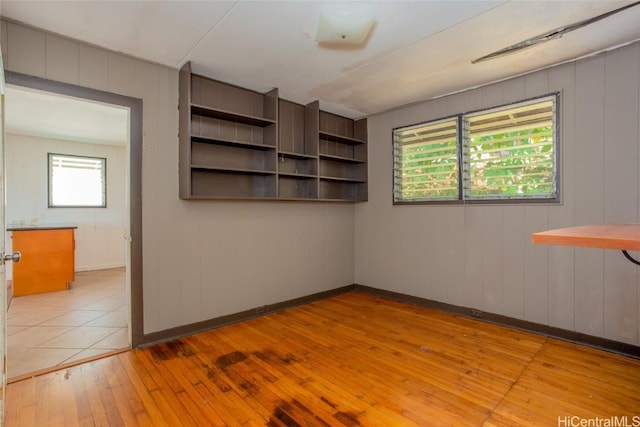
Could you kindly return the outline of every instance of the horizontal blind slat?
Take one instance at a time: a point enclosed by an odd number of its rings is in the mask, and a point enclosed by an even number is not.
[[[504,136],[500,138],[493,138],[490,140],[479,140],[479,138],[484,138],[475,134],[465,144],[466,146],[483,145],[492,145],[503,144],[509,146],[517,147],[526,146],[530,144],[529,140],[544,141],[552,142],[553,132],[551,129],[548,130],[525,133],[519,133],[515,135]]]
[[[470,198],[525,198],[529,197],[546,198],[555,196],[556,175],[555,170],[555,134],[553,126],[555,105],[555,99],[546,99],[523,103],[519,105],[471,114],[465,120],[465,194]]]
[[[457,119],[449,119],[441,121],[413,126],[400,130],[394,130],[394,200],[419,199],[445,199],[458,198],[458,149],[457,132],[458,123]]]
[[[467,114],[461,114],[456,117],[393,130],[394,156],[394,200],[428,200],[457,199],[467,197],[458,195],[460,172],[464,177],[465,194],[471,198],[555,198],[557,181],[556,170],[556,136],[555,123],[556,95],[516,104]],[[457,132],[460,124],[463,132]],[[462,135],[462,142],[457,140]]]

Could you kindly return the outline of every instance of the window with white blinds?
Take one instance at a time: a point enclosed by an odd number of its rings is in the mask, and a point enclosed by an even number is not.
[[[98,158],[55,154],[49,153],[48,158],[49,176],[49,207],[106,207],[106,158]]]
[[[394,149],[394,203],[487,201],[504,200],[529,201],[559,201],[558,191],[556,114],[557,94],[511,105],[465,114],[446,119],[395,129],[393,133]]]

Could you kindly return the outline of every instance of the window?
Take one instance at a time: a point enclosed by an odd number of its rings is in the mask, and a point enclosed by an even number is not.
[[[106,207],[106,159],[48,153],[49,207]]]
[[[394,155],[394,203],[435,202],[465,202],[507,200],[526,201],[558,201],[556,114],[557,94],[506,106],[454,116],[450,118],[394,129],[393,133]]]

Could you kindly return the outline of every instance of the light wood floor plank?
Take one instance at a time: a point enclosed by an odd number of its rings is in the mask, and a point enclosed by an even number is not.
[[[179,398],[175,393],[182,391],[181,387],[176,385],[172,376],[166,376],[162,374],[163,368],[162,363],[157,363],[156,354],[160,346],[149,348],[148,351],[135,351],[135,355],[138,369],[146,370],[147,374],[154,378],[155,387],[150,392],[152,399],[159,409],[159,413],[165,423],[170,426],[189,425],[197,425],[188,412]]]
[[[355,292],[166,343],[119,354],[74,367],[9,384],[6,399],[6,426],[271,426],[507,426],[558,425],[559,417],[604,418],[618,416],[640,416],[640,360],[634,359],[483,322]]]
[[[109,382],[116,406],[125,426],[130,425],[137,424],[137,413],[145,410],[133,388],[132,382],[128,378],[125,373],[122,365],[119,359],[109,359],[108,369],[113,373],[109,378]]]
[[[200,381],[191,375],[194,367],[191,362],[193,358],[193,351],[182,343],[172,342],[174,343],[168,343],[170,351],[179,357],[170,357],[166,360],[166,364],[160,365],[158,372],[160,376],[174,378],[180,391],[176,393],[196,425],[205,425],[212,422],[223,423],[211,404],[205,399],[198,392],[193,386],[194,382]]]
[[[128,377],[132,387],[138,397],[143,408],[143,411],[137,412],[136,416],[138,420],[138,425],[156,425],[159,427],[166,427],[167,425],[159,409],[153,400],[146,385],[150,383],[145,383],[141,377],[142,370],[137,368],[134,357],[118,358],[118,360],[122,362],[125,374]]]
[[[300,405],[300,401],[313,401],[314,418],[318,418],[318,423],[322,424],[320,420],[331,419],[335,413],[335,408],[320,399],[318,391],[322,386],[316,383],[314,376],[309,374],[309,368],[303,365],[307,362],[305,352],[300,345],[291,345],[293,341],[285,329],[281,331],[284,335],[275,341],[260,333],[263,329],[270,330],[269,325],[261,325],[254,329],[245,324],[247,335],[257,338],[251,342],[234,341],[234,336],[227,334],[222,335],[223,339],[242,348],[247,348],[252,355],[246,363],[251,365],[252,370],[256,373],[256,378],[262,378],[269,387],[271,394],[270,398],[265,399],[265,403],[270,400],[272,409],[275,402],[277,410],[273,414],[276,420],[296,419],[297,413],[306,411],[305,407]],[[282,355],[276,349],[284,346],[292,351]],[[350,409],[354,410],[355,405],[351,405]],[[344,401],[345,405],[350,405]]]
[[[325,329],[326,325],[306,323],[306,333],[295,330],[296,321],[286,323],[287,327],[281,331],[282,335],[272,342],[263,342],[263,349],[257,353],[261,359],[267,361],[270,365],[283,367],[282,374],[295,377],[302,387],[313,390],[315,398],[315,409],[328,407],[334,411],[335,416],[353,419],[356,415],[368,421],[368,425],[394,425],[401,421],[406,425],[415,425],[408,422],[412,419],[406,413],[402,416],[394,409],[380,404],[379,399],[388,400],[386,396],[394,391],[376,386],[358,373],[352,371],[343,351],[338,346],[318,347],[317,342],[323,339],[317,335],[310,338],[309,330],[316,328]],[[362,392],[354,396],[344,388],[344,380],[358,378],[359,386]],[[257,334],[259,330],[273,330],[269,325],[259,325],[251,335]],[[281,347],[289,350],[285,355],[274,349]],[[376,409],[367,413],[366,406]],[[331,403],[330,399],[339,403],[339,407]],[[326,336],[336,337],[327,330]],[[340,370],[336,371],[335,366],[340,366]],[[272,320],[265,318],[265,322]]]

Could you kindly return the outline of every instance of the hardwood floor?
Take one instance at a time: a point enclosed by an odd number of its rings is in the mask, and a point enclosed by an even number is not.
[[[552,339],[352,291],[330,299],[144,349],[131,351],[8,385],[6,400],[6,426],[140,425],[159,426],[341,426],[422,426],[455,425],[465,426],[566,425],[583,420],[627,417],[628,425],[640,425],[640,360],[633,359]]]

